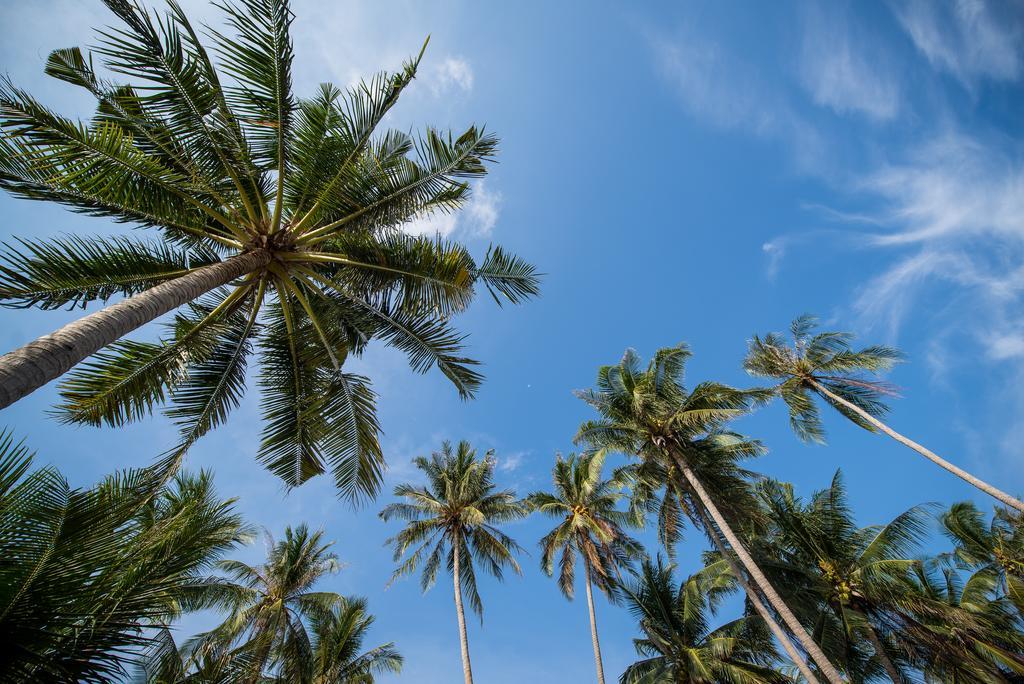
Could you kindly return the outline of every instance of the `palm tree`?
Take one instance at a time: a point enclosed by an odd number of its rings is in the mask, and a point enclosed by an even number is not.
[[[166,487],[167,474],[150,470],[126,471],[109,477],[91,489],[75,489],[52,466],[32,470],[33,456],[7,433],[0,435],[0,681],[104,682],[121,677],[137,654],[152,643],[149,627],[162,624],[181,612],[181,598],[216,559],[246,537],[247,532],[231,501],[217,498],[209,473],[180,474]]]
[[[856,424],[871,431],[880,431],[1005,504],[1024,513],[1024,502],[981,480],[892,429],[880,420],[889,410],[883,398],[894,393],[889,386],[870,377],[891,368],[902,356],[898,350],[887,346],[875,345],[856,350],[851,348],[852,335],[844,332],[814,332],[817,327],[817,318],[805,315],[795,319],[791,325],[793,344],[789,346],[782,335],[771,333],[762,338],[756,335],[752,338],[743,366],[750,374],[780,380],[776,392],[788,406],[791,426],[798,437],[806,441],[824,442],[824,431],[812,393],[817,395]]]
[[[939,517],[944,532],[955,545],[955,550],[950,559],[960,568],[993,575],[1001,582],[1003,591],[1024,618],[1024,517],[1004,509],[997,509],[989,524],[985,524],[982,514],[972,502],[955,503]]]
[[[628,350],[618,365],[602,367],[598,372],[597,389],[578,392],[578,396],[598,410],[602,419],[582,424],[576,439],[594,446],[638,456],[648,471],[663,474],[674,493],[689,498],[707,534],[725,558],[731,559],[726,543],[737,556],[750,577],[749,582],[736,572],[755,607],[760,603],[758,588],[831,683],[838,684],[842,681],[838,673],[765,577],[735,533],[733,524],[745,522],[745,511],[736,509],[732,525],[719,507],[751,498],[745,483],[731,476],[721,483],[724,489],[707,489],[703,475],[713,473],[729,454],[721,442],[736,442],[735,436],[720,433],[728,421],[748,411],[757,402],[766,399],[766,392],[759,390],[742,391],[717,383],[705,382],[688,391],[681,384],[685,363],[691,354],[684,344],[658,351],[644,372],[634,351]],[[783,630],[763,607],[757,608],[787,652],[810,682],[817,681],[807,664],[795,650]],[[709,477],[708,484],[718,484]]]
[[[366,599],[358,598],[344,598],[327,613],[314,616],[311,621],[311,630],[313,635],[314,669],[312,684],[373,684],[375,673],[400,673],[403,659],[391,642],[363,651],[363,644],[375,617],[368,613]]]
[[[858,527],[849,508],[841,474],[837,472],[829,488],[818,492],[805,505],[795,494],[791,485],[769,480],[759,483],[758,491],[771,520],[771,531],[759,540],[757,551],[767,556],[766,562],[774,567],[780,578],[779,582],[796,601],[800,595],[811,597],[807,611],[816,626],[815,632],[824,649],[835,661],[844,663],[846,670],[855,681],[867,681],[882,675],[895,683],[905,681],[908,676],[900,665],[899,649],[892,643],[899,633],[900,621],[893,613],[911,594],[907,578],[919,562],[914,557],[928,531],[930,518],[927,505],[915,506],[884,525]]]
[[[343,599],[336,593],[314,591],[314,585],[325,576],[337,571],[340,566],[336,555],[330,551],[331,543],[323,543],[323,531],[311,532],[305,524],[294,528],[286,527],[284,540],[276,541],[267,533],[268,558],[263,564],[253,566],[238,560],[222,560],[215,565],[222,575],[208,577],[195,585],[183,599],[183,604],[192,610],[213,608],[230,612],[225,621],[205,636],[204,641],[223,650],[228,646],[242,646],[252,654],[249,669],[238,681],[256,683],[264,680],[268,670],[296,682],[314,660],[315,654],[302,620],[328,619],[328,615]]]
[[[467,593],[470,606],[482,619],[483,605],[477,589],[474,560],[501,581],[505,567],[521,573],[513,554],[521,550],[513,539],[499,530],[496,525],[522,518],[529,512],[527,506],[510,490],[496,491],[493,479],[495,461],[490,451],[482,461],[468,442],[461,441],[454,449],[450,442],[444,442],[440,452],[434,452],[430,459],[418,456],[413,463],[428,478],[425,486],[402,484],[395,488],[394,495],[405,501],[389,504],[379,513],[384,522],[396,518],[407,522],[406,527],[385,543],[393,547],[395,562],[409,555],[395,570],[392,581],[414,572],[422,565],[421,586],[424,592],[434,585],[440,564],[444,559],[453,577],[454,595],[459,631],[465,684],[472,684],[472,673],[463,605],[463,592]]]
[[[403,660],[391,642],[363,651],[366,633],[375,620],[367,611],[365,598],[339,596],[329,610],[315,613],[309,619],[309,634],[302,638],[309,639],[313,659],[296,664],[289,675],[265,675],[259,680],[264,683],[277,682],[315,684],[373,684],[375,674],[400,672]],[[176,646],[169,629],[164,628],[155,646],[148,654],[147,663],[137,679],[140,684],[227,684],[244,679],[252,670],[253,643],[245,643],[233,649],[230,643],[203,635],[190,639],[181,649]]]
[[[917,658],[927,684],[960,684],[964,682],[1012,682],[1024,677],[1024,637],[1019,618],[1007,598],[998,593],[999,579],[986,571],[978,571],[962,579],[953,568],[939,568],[939,563],[923,562],[916,565],[917,596],[913,602],[908,602],[904,626],[898,634],[903,637],[904,648]]]
[[[592,583],[612,599],[621,569],[643,554],[642,545],[623,531],[624,526],[635,526],[635,517],[617,509],[617,504],[623,497],[620,481],[601,479],[605,455],[603,451],[579,456],[572,454],[566,459],[559,456],[552,470],[555,492],[535,492],[526,499],[531,508],[559,520],[557,526],[541,540],[541,566],[548,576],[553,576],[556,555],[561,551],[559,586],[566,598],[573,599],[575,584],[575,564],[577,553],[582,557],[593,648],[599,684],[604,684],[605,680],[592,593]]]
[[[782,683],[789,680],[770,666],[776,659],[770,636],[754,618],[740,618],[714,629],[709,624],[711,615],[722,594],[731,590],[735,581],[726,563],[719,561],[677,585],[673,578],[674,564],[665,565],[659,555],[656,563],[644,560],[639,578],[622,586],[630,610],[638,619],[643,638],[633,640],[637,651],[644,659],[629,666],[620,678],[621,684],[711,684],[719,682],[742,682],[746,684]]]
[[[258,348],[264,427],[259,459],[293,487],[331,467],[339,488],[348,496],[374,495],[380,484],[382,458],[370,380],[341,370],[345,358],[376,338],[405,352],[415,372],[438,366],[464,397],[471,397],[482,379],[448,319],[468,306],[479,284],[499,300],[520,301],[537,293],[538,279],[532,266],[496,246],[477,264],[461,244],[401,234],[400,226],[421,215],[458,210],[470,196],[469,180],[483,176],[497,149],[497,138],[474,125],[457,135],[430,129],[418,139],[396,130],[376,131],[414,77],[423,52],[395,74],[382,74],[345,92],[329,84],[308,100],[293,95],[289,0],[239,0],[222,4],[232,36],[210,29],[217,46],[210,54],[176,1],[163,17],[130,0],[103,0],[121,24],[103,32],[92,55],[75,48],[56,50],[47,60],[47,74],[88,91],[99,102],[96,117],[84,124],[62,117],[4,79],[0,86],[0,186],[18,197],[48,201],[158,232],[157,239],[79,237],[9,244],[0,258],[0,304],[11,307],[72,308],[117,297],[125,298],[0,357],[0,409],[93,357],[64,382],[59,413],[67,422],[118,426],[146,415],[166,401],[182,435],[177,454],[224,420],[243,395],[249,359]],[[123,336],[173,310],[179,310],[162,342],[119,341]],[[135,81],[134,85],[110,82],[93,70],[94,55],[112,73]]]

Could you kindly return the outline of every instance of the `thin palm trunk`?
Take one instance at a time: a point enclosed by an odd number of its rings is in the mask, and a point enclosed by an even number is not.
[[[89,356],[145,324],[215,288],[226,284],[269,263],[271,254],[262,248],[237,255],[221,262],[201,267],[183,276],[155,286],[141,293],[81,318],[0,357],[0,409],[10,405],[58,377]]]
[[[770,630],[809,684],[819,684],[818,680],[808,664],[804,655],[799,652],[793,644],[790,637],[764,604],[756,590],[748,583],[744,574],[737,564],[733,556],[725,546],[717,530],[712,523],[703,507],[698,507],[697,511],[702,520],[709,537],[727,564],[756,611],[766,623]]]
[[[847,409],[893,439],[915,451],[934,463],[1005,504],[1024,513],[1024,502],[981,480],[953,464],[945,460],[930,450],[897,432],[861,408],[832,392],[828,388],[812,379],[808,381],[812,388],[830,401]]]
[[[873,626],[868,621],[867,626],[867,634],[874,650],[891,680],[896,684],[898,684],[903,681],[902,677],[892,661],[887,654],[881,641]]]
[[[597,673],[597,678],[598,684],[605,684],[604,672],[597,628],[595,609],[592,592],[591,579],[591,566],[588,558],[584,555],[586,590],[593,648]]]
[[[831,684],[843,684],[843,680],[835,668],[800,623],[754,561],[704,488],[702,484],[681,456],[672,452],[677,465],[691,488],[696,494],[755,583],[763,593],[766,599],[779,614],[790,630],[817,665],[822,673]]]
[[[460,638],[462,662],[465,684],[473,684],[473,679],[470,661],[468,639],[461,591],[460,556],[460,543],[456,538],[453,542],[453,572],[454,592]]]

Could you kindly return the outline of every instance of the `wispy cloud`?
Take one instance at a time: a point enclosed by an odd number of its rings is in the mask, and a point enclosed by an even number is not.
[[[894,8],[895,14],[917,48],[935,68],[950,73],[968,87],[973,87],[979,79],[1014,80],[1020,77],[1024,68],[1024,16],[1013,2],[1001,5],[983,0],[958,0],[954,2],[934,2],[930,0],[904,0]]]
[[[431,90],[436,97],[455,91],[468,92],[473,89],[474,81],[474,72],[469,63],[462,57],[447,56],[431,69],[429,80]]]
[[[491,190],[484,181],[479,181],[474,188],[470,198],[458,213],[449,213],[437,211],[427,215],[418,217],[404,226],[403,230],[409,234],[447,237],[457,232],[466,237],[489,237],[497,223],[503,198],[500,192]]]
[[[823,142],[815,127],[797,112],[788,100],[775,88],[770,87],[754,66],[725,49],[718,43],[694,31],[683,30],[670,35],[654,34],[649,38],[659,66],[687,112],[695,118],[720,129],[736,129],[762,138],[777,140],[792,146],[797,163],[804,168],[815,168],[821,158]]]
[[[851,36],[852,27],[849,16],[842,15],[835,6],[808,5],[804,12],[803,38],[800,65],[801,82],[816,104],[830,108],[841,114],[856,113],[865,115],[874,120],[888,120],[894,118],[900,110],[900,88],[882,45],[868,39],[862,34]]]
[[[1024,167],[1019,156],[1014,156],[1002,142],[986,143],[959,133],[946,133],[916,151],[903,163],[882,167],[864,179],[860,187],[882,199],[884,206],[877,217],[891,229],[872,235],[871,242],[879,247],[914,248],[865,287],[858,301],[858,309],[871,318],[886,317],[892,330],[896,330],[916,288],[933,280],[949,281],[981,297],[986,306],[975,310],[975,315],[987,313],[992,326],[998,323],[1007,307],[1024,304],[1024,270],[1018,258],[1024,254]]]
[[[524,464],[529,453],[528,451],[519,451],[497,456],[497,470],[505,472],[515,472]]]

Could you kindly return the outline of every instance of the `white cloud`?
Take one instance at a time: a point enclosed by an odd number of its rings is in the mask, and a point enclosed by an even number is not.
[[[497,470],[505,472],[513,472],[517,470],[524,464],[529,452],[520,451],[497,457]]]
[[[474,81],[474,74],[470,65],[464,58],[448,56],[431,70],[430,85],[431,90],[435,96],[440,96],[454,91],[469,92],[473,89]]]
[[[996,332],[986,340],[989,354],[994,360],[1003,360],[1024,357],[1024,335],[1019,333],[1015,334],[1010,334],[1002,332]]]
[[[497,223],[503,198],[500,192],[490,190],[483,180],[475,185],[469,199],[460,211],[455,213],[447,213],[438,211],[428,215],[419,217],[404,226],[403,230],[410,234],[431,236],[439,234],[443,237],[447,237],[457,232],[465,237],[489,237]]]
[[[803,168],[816,169],[824,156],[822,140],[816,128],[798,114],[791,104],[773,88],[767,87],[765,78],[756,68],[726,51],[718,44],[695,31],[684,31],[671,37],[656,35],[650,39],[660,68],[678,95],[685,109],[692,116],[719,129],[737,129],[763,138],[777,140],[791,146],[796,162]]]
[[[810,5],[805,12],[800,74],[802,83],[816,104],[828,107],[841,114],[853,112],[863,114],[875,120],[889,120],[896,116],[900,108],[900,94],[899,87],[880,45],[861,36],[852,37],[848,17],[825,13],[821,7]]]
[[[957,0],[953,2],[934,2],[930,0],[906,0],[895,7],[896,16],[919,50],[935,68],[949,73],[971,88],[979,79],[1016,80],[1024,68],[1022,49],[1024,42],[1024,16],[1009,2],[1004,8],[983,0]]]

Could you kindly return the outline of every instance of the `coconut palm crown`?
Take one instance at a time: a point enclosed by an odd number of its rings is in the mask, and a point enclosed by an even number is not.
[[[103,32],[92,54],[76,48],[56,50],[47,60],[46,73],[89,92],[99,103],[94,118],[82,123],[59,115],[5,79],[0,87],[0,187],[21,198],[53,202],[152,232],[154,238],[81,236],[8,244],[0,260],[0,304],[10,307],[73,308],[116,297],[128,297],[0,358],[0,407],[7,405],[93,356],[62,383],[59,416],[68,422],[117,426],[138,419],[164,403],[182,432],[177,454],[224,420],[242,399],[249,362],[257,351],[264,426],[258,459],[292,487],[330,468],[341,492],[352,497],[375,495],[383,468],[373,394],[368,378],[342,371],[344,360],[376,338],[405,352],[415,372],[438,367],[463,397],[471,397],[482,379],[448,319],[468,306],[479,284],[499,301],[518,302],[537,293],[537,277],[532,266],[496,246],[477,264],[463,246],[439,238],[411,237],[399,229],[415,217],[458,210],[470,195],[469,180],[481,177],[497,150],[497,138],[474,125],[459,134],[428,129],[418,137],[379,126],[415,76],[423,51],[395,73],[384,73],[344,91],[328,83],[305,100],[292,93],[292,14],[287,0],[241,0],[223,3],[227,33],[208,28],[212,51],[174,0],[163,15],[129,0],[103,0],[121,24]],[[140,326],[177,309],[164,339],[156,343],[119,339]]]
[[[633,641],[642,659],[628,667],[620,678],[620,684],[710,684],[714,682],[742,682],[748,684],[784,683],[789,680],[772,667],[777,657],[770,635],[756,618],[743,617],[715,628],[711,624],[712,614],[724,596],[734,588],[735,582],[723,560],[710,565],[678,584],[673,578],[675,565],[665,564],[659,555],[656,562],[644,561],[638,579],[624,584],[623,591],[629,611],[637,618],[643,636]]]
[[[853,335],[843,332],[816,332],[817,318],[805,314],[792,322],[791,329],[793,344],[789,345],[780,334],[770,333],[762,338],[755,335],[750,342],[743,368],[753,375],[779,380],[775,391],[788,406],[791,426],[796,434],[805,441],[824,442],[824,431],[813,395],[818,396],[856,424],[868,430],[886,435],[1006,505],[1024,513],[1024,501],[986,482],[890,427],[880,419],[888,410],[884,397],[895,393],[886,383],[873,379],[874,375],[890,369],[903,355],[892,347],[877,345],[855,350],[849,346]]]
[[[879,344],[856,350],[851,348],[852,334],[844,332],[815,332],[819,321],[813,316],[804,314],[791,323],[792,345],[780,334],[770,333],[762,337],[755,335],[749,343],[748,353],[743,363],[745,370],[753,375],[780,380],[777,391],[788,407],[792,429],[802,440],[824,443],[825,432],[813,395],[817,383],[874,416],[882,416],[889,410],[883,398],[895,394],[888,384],[873,379],[868,376],[890,370],[903,356],[897,349]],[[874,430],[872,426],[840,404],[831,402],[836,409],[865,429]]]

